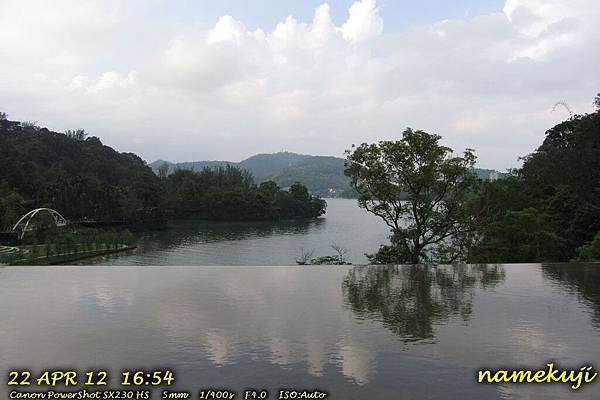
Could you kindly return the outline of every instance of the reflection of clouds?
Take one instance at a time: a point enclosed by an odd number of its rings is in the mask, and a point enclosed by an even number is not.
[[[369,382],[371,374],[375,374],[375,362],[376,354],[366,346],[362,344],[350,343],[342,343],[339,348],[339,357],[343,374],[344,376],[353,380],[358,384],[363,385]]]
[[[239,355],[239,350],[235,342],[229,337],[218,333],[214,331],[210,331],[205,335],[206,349],[210,361],[217,366],[222,366],[233,363]]]
[[[343,336],[345,321],[340,313],[341,293],[339,283],[347,268],[333,269],[319,268],[313,272],[301,267],[260,267],[255,269],[207,267],[203,279],[170,276],[157,288],[156,297],[161,300],[155,316],[170,345],[175,345],[183,339],[193,336],[193,340],[198,346],[188,346],[188,351],[216,366],[232,365],[243,356],[253,360],[265,361],[283,368],[304,363],[308,374],[317,377],[323,376],[326,364],[337,359],[346,358],[346,370],[352,374],[347,377],[360,381],[366,381],[367,372],[355,373],[356,358],[365,359],[351,348],[345,350],[345,357],[338,353],[337,338]],[[319,274],[332,275],[332,285],[323,285]],[[169,287],[177,287],[176,300],[168,298],[173,295]],[[188,274],[187,270],[180,269],[173,274]],[[312,290],[318,284],[319,291]],[[177,279],[177,283],[168,281]]]
[[[547,349],[552,348],[553,357],[563,359],[569,356],[568,352],[560,341],[548,336],[544,330],[544,326],[537,324],[525,322],[521,322],[516,325],[509,328],[507,331],[510,342],[514,348],[515,360],[522,364],[530,363],[532,354],[538,354],[543,357],[547,352]]]
[[[318,377],[323,376],[324,365],[326,361],[326,357],[325,352],[326,352],[325,345],[322,340],[311,340],[306,343],[306,350],[308,365],[308,373],[312,375]]]
[[[0,326],[0,348],[7,361],[14,365],[27,365],[33,368],[55,368],[57,363],[64,365],[86,367],[90,365],[107,365],[117,363],[123,359],[123,348],[135,346],[118,336],[132,324],[129,318],[131,309],[135,303],[136,288],[140,275],[131,270],[73,268],[69,267],[15,267],[10,272],[10,282],[0,288],[0,313],[3,317]]]
[[[545,334],[540,330],[544,328],[526,323],[521,323],[517,325],[509,328],[508,332],[511,342],[518,347],[526,348],[532,351],[539,351],[544,349],[546,344]]]
[[[202,316],[198,315],[197,311],[187,306],[173,304],[163,303],[157,310],[155,317],[157,320],[156,326],[168,339],[168,343],[187,343],[188,347],[195,343],[199,345],[200,341],[194,339],[202,336],[206,328],[200,323]]]
[[[113,310],[118,307],[130,307],[133,301],[133,292],[129,290],[117,290],[113,287],[105,285],[96,285],[94,288],[93,296],[97,305],[108,310]]]
[[[497,390],[499,394],[501,399],[513,399],[515,398],[517,394],[515,390],[515,388],[516,387],[505,384],[501,384],[497,385]]]
[[[272,337],[268,339],[268,348],[270,352],[270,361],[275,364],[282,366],[286,366],[290,364],[292,351],[289,341],[276,337]]]

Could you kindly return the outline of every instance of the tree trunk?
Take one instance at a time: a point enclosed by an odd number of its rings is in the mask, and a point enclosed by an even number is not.
[[[419,264],[420,258],[420,254],[422,250],[422,247],[419,245],[415,245],[415,246],[411,255],[411,263],[414,264]]]

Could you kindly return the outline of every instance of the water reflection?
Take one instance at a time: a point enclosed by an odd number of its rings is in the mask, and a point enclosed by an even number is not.
[[[353,310],[359,318],[368,318],[380,321],[405,342],[428,340],[432,341],[435,337],[433,326],[453,317],[458,317],[467,322],[472,312],[473,289],[478,286],[485,288],[492,287],[505,279],[504,268],[500,265],[471,265],[437,266],[382,266],[358,267],[351,270],[343,281],[342,285],[346,306]]]
[[[141,233],[138,238],[138,247],[136,251],[111,257],[104,257],[93,260],[84,260],[81,264],[155,265],[294,265],[301,247],[307,251],[314,251],[315,257],[332,253],[331,245],[335,243],[349,249],[348,259],[357,264],[368,262],[363,254],[375,252],[380,244],[386,242],[389,230],[378,217],[359,209],[355,200],[341,199],[328,199],[328,209],[326,215],[317,219],[277,221],[221,222],[196,220],[188,221],[173,221],[173,228],[163,231]]]
[[[114,264],[177,265],[229,265],[294,264],[298,246],[276,253],[276,246],[269,242],[275,241],[286,244],[292,237],[303,236],[309,237],[322,234],[326,226],[326,220],[322,218],[304,220],[237,222],[220,222],[199,220],[175,221],[173,229],[140,233],[136,243],[138,249],[127,254],[117,254],[75,262],[80,265],[97,263]],[[256,242],[267,241],[265,251],[259,251]],[[271,261],[264,255],[269,251],[270,257],[279,256],[280,261]]]
[[[544,277],[565,288],[571,292],[577,294],[579,299],[589,304],[593,310],[592,320],[596,326],[600,326],[600,264],[587,264],[583,265],[565,264],[551,264],[542,266],[542,270]]]
[[[140,237],[140,245],[148,249],[171,249],[183,246],[224,241],[232,241],[268,237],[278,235],[298,235],[311,233],[323,228],[326,222],[324,218],[295,220],[272,222],[274,221],[242,222],[219,222],[198,220],[176,221],[176,229],[147,233]]]
[[[123,369],[174,370],[177,389],[195,391],[202,387],[227,387],[238,391],[262,385],[274,393],[281,387],[318,388],[331,392],[331,399],[501,399],[597,399],[598,383],[576,393],[562,385],[526,385],[514,386],[476,385],[473,378],[477,368],[527,367],[538,368],[550,360],[572,368],[600,359],[600,331],[591,325],[592,302],[577,295],[580,285],[590,278],[588,298],[598,298],[597,269],[575,280],[572,293],[567,275],[545,276],[539,264],[527,265],[434,267],[207,267],[14,267],[0,268],[0,375],[5,376],[10,368],[44,370],[65,367],[81,370],[106,368],[117,376]]]

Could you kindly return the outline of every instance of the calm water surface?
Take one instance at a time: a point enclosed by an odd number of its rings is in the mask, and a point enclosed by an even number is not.
[[[241,222],[183,221],[175,222],[173,229],[140,235],[138,242],[138,249],[130,253],[82,261],[86,264],[125,265],[294,265],[302,247],[307,251],[313,251],[315,257],[333,254],[331,247],[334,243],[347,248],[349,260],[357,265],[367,263],[364,253],[375,253],[381,244],[388,242],[389,228],[377,217],[359,208],[356,200],[340,199],[327,199],[328,207],[326,215],[316,219],[296,221],[264,222]]]
[[[0,267],[0,371],[4,377],[9,368],[108,368],[115,378],[124,368],[163,369],[168,367],[175,371],[177,387],[194,392],[203,387],[234,388],[238,393],[246,388],[269,388],[273,392],[282,387],[328,390],[331,399],[600,399],[600,384],[596,382],[575,393],[563,385],[492,386],[474,384],[477,368],[526,367],[543,368],[550,359],[562,366],[576,368],[588,363],[600,367],[600,267],[596,265],[542,265],[532,264],[441,267],[402,266],[398,267],[108,267],[104,266],[40,267]]]

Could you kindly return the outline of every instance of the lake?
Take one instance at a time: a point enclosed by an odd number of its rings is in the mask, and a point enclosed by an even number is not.
[[[125,265],[294,265],[302,247],[306,251],[313,251],[315,257],[335,254],[330,245],[335,244],[349,249],[348,259],[355,264],[366,264],[367,260],[364,253],[375,253],[381,244],[388,243],[389,229],[382,220],[358,207],[356,200],[344,199],[327,199],[328,206],[326,215],[316,219],[270,222],[220,222],[196,220],[174,221],[173,229],[145,233],[140,235],[137,243],[138,249],[132,252],[82,261],[81,264]]]
[[[4,377],[9,369],[74,368],[84,370],[107,368],[115,382],[123,369],[172,369],[176,378],[174,387],[196,393],[203,388],[231,388],[239,394],[246,388],[269,388],[273,400],[278,388],[317,389],[327,391],[332,399],[599,399],[600,385],[597,381],[575,393],[564,384],[482,385],[475,383],[476,370],[482,368],[543,368],[550,359],[566,369],[589,365],[600,366],[600,265],[514,265],[337,267],[329,266],[246,266],[156,267],[128,266],[0,267],[0,371]],[[176,251],[165,245],[161,247],[171,255]],[[5,396],[9,389],[5,385],[0,392]],[[287,233],[292,238],[302,234]]]

